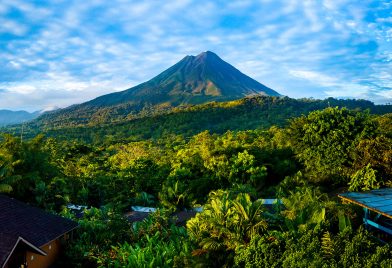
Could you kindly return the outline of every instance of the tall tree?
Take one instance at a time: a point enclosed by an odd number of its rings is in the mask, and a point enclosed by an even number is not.
[[[306,116],[302,116],[292,120],[289,129],[292,144],[298,158],[304,165],[307,173],[313,182],[317,182],[329,180],[342,181],[346,182],[353,171],[354,151],[356,147],[362,139],[373,137],[375,135],[377,127],[376,123],[372,121],[368,113],[352,111],[345,108],[341,109],[337,108],[327,108],[321,111],[315,111]]]

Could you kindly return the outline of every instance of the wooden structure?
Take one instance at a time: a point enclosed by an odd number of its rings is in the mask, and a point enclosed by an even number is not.
[[[38,208],[33,207],[4,195],[0,195],[0,268],[45,268],[53,264],[61,252],[61,246],[69,238],[72,231],[77,228],[78,224],[68,219],[47,212]]]
[[[370,228],[374,228],[392,236],[392,188],[383,188],[385,189],[380,189],[363,192],[348,192],[337,195],[344,201],[358,205],[364,208],[364,216],[363,220],[365,225]]]

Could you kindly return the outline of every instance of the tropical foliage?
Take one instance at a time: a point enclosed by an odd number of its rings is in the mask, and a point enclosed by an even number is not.
[[[260,119],[263,123],[271,110],[263,110],[263,115],[252,113],[252,102],[268,103],[275,113],[283,106],[288,115],[300,115],[287,111],[303,104],[292,101],[293,107],[284,105],[291,100],[255,98],[235,102],[192,107],[168,115],[140,118],[143,129],[123,123],[121,136],[106,135],[121,125],[103,126],[92,140],[89,132],[78,140],[72,139],[73,135],[79,135],[83,129],[68,128],[59,136],[61,129],[49,131],[50,137],[41,135],[28,139],[4,134],[0,142],[0,191],[26,202],[77,220],[80,224],[73,241],[67,248],[63,263],[76,267],[324,267],[391,267],[392,252],[390,243],[383,245],[361,226],[360,213],[355,207],[340,203],[335,194],[342,191],[362,191],[392,186],[392,114],[376,115],[361,111],[335,107],[317,110],[319,103],[312,100],[307,101],[316,111],[287,121],[288,116],[277,117],[267,124],[255,125]],[[132,205],[153,206],[159,209],[141,222],[131,222],[124,216]],[[203,211],[198,213],[183,226],[179,226],[174,214],[203,206]],[[88,206],[80,219],[65,208],[70,203]],[[205,123],[193,128],[187,120],[193,112]],[[204,108],[217,111],[213,120],[207,121]],[[231,109],[249,112],[244,115],[224,121],[235,113]],[[275,198],[281,200],[272,206],[264,203],[264,198]],[[221,114],[220,110],[228,112],[217,127],[213,124]],[[167,122],[158,130],[154,129],[153,119],[158,123]],[[140,134],[127,135],[134,130]]]

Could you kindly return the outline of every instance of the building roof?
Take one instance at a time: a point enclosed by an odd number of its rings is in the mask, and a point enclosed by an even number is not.
[[[44,251],[32,244],[28,241],[22,237],[18,236],[14,233],[0,233],[0,263],[1,267],[4,267],[8,261],[8,260],[16,248],[21,248],[44,256],[48,255]]]
[[[76,228],[78,224],[71,220],[47,212],[41,209],[30,206],[17,200],[0,194],[0,266],[4,262],[10,253],[10,245],[12,245],[11,250],[15,245],[21,241],[38,248],[58,238],[64,234]]]
[[[141,212],[156,212],[157,210],[157,208],[150,207],[138,206],[131,206],[132,211]]]
[[[132,211],[130,212],[129,212],[124,215],[128,220],[128,221],[132,223],[135,222],[143,221],[145,219],[149,216],[150,212],[142,212],[136,211]]]
[[[175,224],[180,226],[184,226],[188,220],[196,216],[197,212],[195,211],[180,211],[175,213],[171,216],[174,216],[176,220],[175,219]]]
[[[350,192],[339,194],[338,196],[345,201],[359,205],[384,216],[392,219],[392,188],[383,188],[385,189],[380,189],[363,192]]]

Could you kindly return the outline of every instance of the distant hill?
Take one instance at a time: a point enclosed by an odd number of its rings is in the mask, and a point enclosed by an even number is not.
[[[195,56],[187,56],[165,71],[148,81],[127,90],[104,95],[87,102],[50,113],[40,117],[37,123],[50,126],[95,124],[132,118],[140,113],[147,113],[151,111],[166,110],[183,105],[204,103],[212,101],[228,101],[256,95],[267,96],[280,96],[280,94],[244,74],[212,52],[208,51]]]
[[[280,127],[286,126],[289,119],[303,115],[315,110],[319,110],[328,107],[344,107],[360,111],[368,110],[373,114],[387,114],[392,115],[392,105],[374,105],[371,101],[361,100],[339,100],[331,98],[323,100],[305,99],[293,99],[285,97],[253,96],[234,101],[222,102],[212,102],[205,104],[174,108],[169,111],[141,116],[119,122],[99,124],[92,126],[77,126],[71,127],[66,125],[53,128],[48,128],[31,124],[25,125],[24,137],[32,137],[40,133],[60,139],[70,140],[75,139],[99,144],[125,141],[136,141],[181,135],[185,137],[190,137],[205,130],[215,133],[221,133],[231,130],[250,130],[257,129],[264,130],[274,125]],[[20,126],[3,129],[3,131],[19,135],[21,130]]]
[[[29,121],[36,118],[40,115],[40,112],[35,112],[31,113],[24,111],[18,111],[4,110],[0,110],[0,126],[4,126],[14,124],[18,124],[20,123]]]

